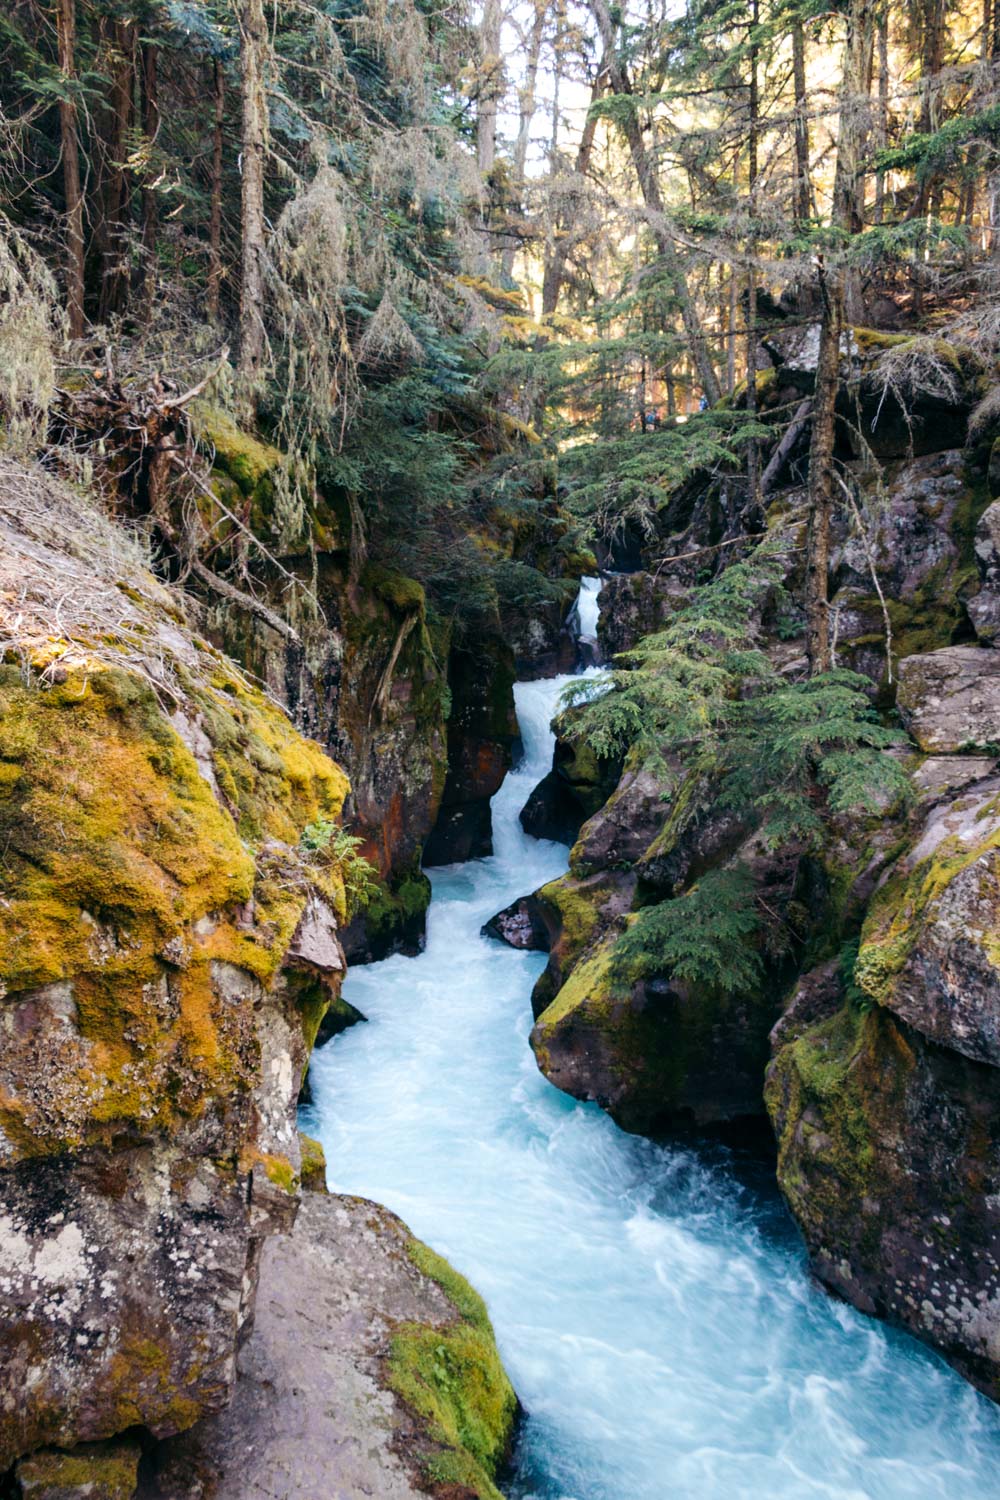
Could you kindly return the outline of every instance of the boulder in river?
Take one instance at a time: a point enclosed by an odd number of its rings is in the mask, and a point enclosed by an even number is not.
[[[519,898],[499,912],[484,925],[482,931],[484,935],[496,938],[514,948],[525,950],[547,951],[549,946],[549,935],[536,898],[529,896]]]

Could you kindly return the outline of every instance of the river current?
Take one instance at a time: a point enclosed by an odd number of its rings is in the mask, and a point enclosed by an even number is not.
[[[494,856],[433,871],[426,951],[351,970],[344,993],[368,1018],[315,1053],[311,1074],[314,1102],[302,1123],[325,1144],[332,1188],[385,1203],[472,1280],[489,1305],[505,1365],[527,1411],[509,1494],[516,1500],[994,1500],[1000,1495],[1000,1412],[919,1343],[836,1302],[811,1282],[796,1233],[765,1172],[718,1148],[656,1144],[622,1133],[602,1111],[558,1093],[537,1071],[529,1045],[531,988],[545,961],[481,936],[481,925],[500,908],[566,870],[567,849],[524,835],[517,814],[552,760],[551,718],[567,678],[518,684],[515,695],[525,754],[493,799]],[[584,635],[596,624],[596,590],[590,586],[577,606]]]

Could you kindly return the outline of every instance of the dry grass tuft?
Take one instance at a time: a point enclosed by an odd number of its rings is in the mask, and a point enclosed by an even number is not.
[[[163,701],[179,702],[178,667],[197,668],[205,661],[187,634],[183,594],[158,582],[149,570],[149,556],[141,538],[116,524],[91,500],[41,468],[0,455],[0,656],[19,662],[26,679],[59,680],[68,670],[101,666],[123,667],[141,675]]]

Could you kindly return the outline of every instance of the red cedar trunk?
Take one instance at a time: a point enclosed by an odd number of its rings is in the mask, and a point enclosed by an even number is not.
[[[107,32],[109,64],[111,79],[100,160],[101,170],[101,215],[96,235],[101,253],[101,287],[99,303],[99,318],[101,322],[123,311],[127,302],[129,281],[130,183],[125,163],[128,134],[133,119],[135,66],[136,28],[132,18],[112,21]]]
[[[759,97],[757,28],[759,20],[759,0],[751,0],[749,57],[750,65],[748,124],[748,203],[751,228],[748,244],[747,301],[747,413],[752,422],[757,419],[757,320],[756,237],[753,226],[756,212],[756,197],[758,173]],[[756,439],[751,439],[747,451],[748,507],[753,514],[759,501],[759,451]]]
[[[225,98],[224,69],[217,58],[213,63],[214,122],[210,196],[211,200],[209,235],[209,268],[207,290],[207,310],[209,318],[214,321],[218,317],[222,271],[221,256],[223,133]]]
[[[84,331],[84,245],[83,212],[76,105],[72,98],[60,98],[59,111],[66,217],[66,280],[69,333],[72,338],[80,338]],[[59,72],[67,83],[75,78],[75,0],[57,0],[56,14]]]
[[[810,218],[809,124],[806,74],[804,26],[797,16],[792,23],[793,70],[793,81],[795,100],[795,125],[794,129],[795,145],[796,177],[794,198],[796,219],[802,223]]]
[[[888,45],[888,11],[880,15],[877,28],[878,48],[878,106],[875,129],[875,150],[885,149],[888,139],[888,104],[889,82]],[[885,188],[885,173],[881,171],[876,174],[875,186],[874,223],[878,225],[884,221]]]
[[[824,307],[817,367],[809,463],[809,519],[807,543],[807,653],[812,674],[828,670],[831,665],[828,598],[828,577],[834,484],[835,407],[839,386],[841,336],[843,327],[843,295],[838,276],[821,270],[820,277]]]

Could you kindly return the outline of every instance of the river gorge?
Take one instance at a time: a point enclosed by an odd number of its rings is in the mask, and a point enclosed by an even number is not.
[[[570,677],[518,683],[515,694],[524,754],[492,801],[494,855],[433,871],[426,950],[351,970],[344,993],[367,1018],[316,1052],[311,1067],[313,1099],[302,1124],[324,1141],[333,1189],[383,1202],[465,1273],[486,1298],[504,1361],[525,1408],[510,1494],[522,1500],[983,1500],[1000,1491],[1000,1418],[996,1408],[922,1345],[836,1301],[811,1281],[796,1231],[773,1186],[772,1169],[741,1153],[707,1143],[660,1144],[624,1133],[595,1105],[574,1102],[545,1081],[529,1049],[530,993],[544,955],[518,952],[480,933],[494,912],[566,870],[566,847],[528,837],[519,826],[519,811],[552,762],[551,720]]]

